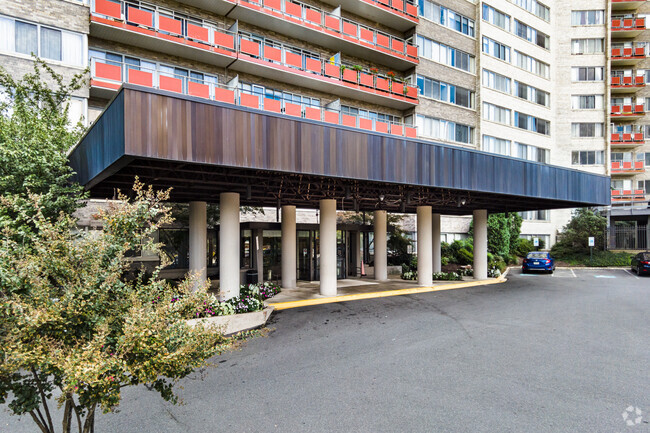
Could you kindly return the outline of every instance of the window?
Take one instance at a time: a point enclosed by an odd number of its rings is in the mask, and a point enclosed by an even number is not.
[[[550,106],[550,95],[549,93],[536,88],[517,81],[515,81],[515,96],[543,106]]]
[[[600,54],[604,53],[604,39],[600,38],[594,38],[590,39],[572,39],[572,54]]]
[[[499,11],[488,5],[484,3],[482,11],[482,18],[489,23],[501,28],[506,31],[510,32],[510,16]]]
[[[419,14],[420,16],[469,36],[474,37],[475,33],[475,24],[473,20],[429,0],[421,0],[419,3]]]
[[[512,151],[512,156],[516,158],[548,164],[550,161],[550,150],[531,145],[515,142]]]
[[[487,120],[507,125],[511,125],[511,110],[506,108],[485,102],[483,104],[483,118]]]
[[[549,36],[523,23],[518,20],[515,20],[515,34],[519,37],[546,49],[550,49],[550,40]]]
[[[417,77],[417,85],[419,90],[419,94],[423,96],[442,101],[469,108],[474,108],[474,92],[460,87],[430,78],[419,75]]]
[[[572,109],[603,109],[603,95],[572,95],[571,99],[572,101]]]
[[[473,143],[474,128],[470,126],[422,115],[417,115],[416,122],[417,122],[418,134],[427,137],[457,142],[465,144],[469,144]]]
[[[15,21],[15,51],[18,53],[29,55],[33,54],[38,55],[37,26],[19,21]]]
[[[572,81],[603,81],[603,67],[572,67]]]
[[[604,10],[583,10],[581,11],[572,11],[572,25],[575,26],[596,25],[600,25],[604,24]]]
[[[519,67],[541,77],[549,79],[549,73],[550,69],[549,65],[536,59],[532,57],[515,50],[515,64]]]
[[[76,126],[78,122],[82,122],[82,124],[86,124],[85,119],[86,121],[86,100],[83,98],[71,97],[68,103],[68,118],[70,122],[71,126]]]
[[[529,115],[519,112],[514,111],[514,126],[518,127],[518,128],[546,135],[550,135],[550,121],[542,119]]]
[[[483,69],[483,86],[506,93],[510,94],[511,79],[505,76],[485,69]]]
[[[503,139],[487,135],[483,135],[483,150],[489,152],[502,155],[510,156],[510,152],[511,142],[510,140]]]
[[[509,63],[510,61],[510,47],[497,42],[487,37],[483,37],[483,52]]]
[[[572,151],[572,165],[589,165],[604,164],[604,151]]]
[[[376,120],[383,122],[397,123],[401,123],[402,118],[395,116],[391,115],[362,109],[354,107],[343,105],[341,107],[341,113],[367,119]]]
[[[418,51],[419,55],[425,58],[450,66],[469,72],[475,72],[475,58],[467,53],[434,41],[425,37],[418,35],[416,40],[417,40]]]
[[[550,21],[550,8],[547,6],[535,0],[511,0],[515,4],[520,7],[532,13],[538,17],[546,21]]]
[[[572,137],[578,138],[603,137],[603,123],[572,123]]]
[[[519,212],[519,213],[523,220],[532,221],[545,221],[549,220],[549,216],[550,212],[547,210],[535,210],[531,211]]]

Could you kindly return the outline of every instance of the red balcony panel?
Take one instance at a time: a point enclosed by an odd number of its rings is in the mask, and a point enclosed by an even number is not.
[[[356,120],[357,120],[356,116],[346,115],[347,114],[342,114],[342,125],[352,127],[356,127]]]
[[[194,96],[208,99],[210,98],[209,87],[207,84],[192,82],[191,80],[188,84],[188,94]]]
[[[149,27],[153,27],[153,13],[148,11],[135,8],[128,6],[127,21],[133,23]]]
[[[407,86],[407,91],[406,96],[413,99],[417,99],[418,91],[417,87],[409,86]]]
[[[617,49],[612,49],[612,57],[621,57],[622,53],[620,48],[615,48]]]
[[[182,80],[177,78],[160,75],[159,78],[159,85],[160,89],[180,93],[182,93]]]
[[[338,65],[331,64],[326,62],[325,67],[325,74],[328,76],[333,77],[340,78],[340,69]]]
[[[390,46],[390,38],[386,35],[379,33],[377,33],[377,45],[382,47],[389,48]]]
[[[645,56],[645,48],[643,47],[635,47],[634,51],[634,55],[637,56]]]
[[[215,100],[228,103],[233,104],[235,100],[234,95],[235,97],[235,91],[231,90],[215,87],[214,94],[215,92]]]
[[[612,29],[616,29],[620,27],[621,27],[621,20],[619,19],[613,19],[612,22]]]
[[[327,122],[337,124],[339,123],[339,116],[338,112],[326,111],[324,113],[324,120]]]
[[[613,190],[612,193],[613,196],[617,196],[621,195],[621,191],[619,190]]]
[[[405,126],[405,136],[411,138],[415,138],[417,135],[417,129],[413,127]]]
[[[633,52],[633,49],[631,48],[623,48],[623,55],[626,56],[632,56]]]
[[[179,20],[159,15],[158,23],[159,25],[159,29],[163,31],[178,35],[182,34],[181,26],[182,22]]]
[[[373,124],[372,119],[363,118],[359,118],[359,126],[360,128],[368,130],[372,130],[373,126]]]
[[[645,110],[645,108],[643,104],[638,104],[634,106],[634,112],[637,113],[643,113]]]
[[[637,18],[636,21],[636,27],[640,29],[645,29],[645,18]]]
[[[635,171],[636,170],[643,170],[644,168],[644,162],[642,161],[636,161],[634,164]]]
[[[95,0],[95,12],[104,15],[112,17],[112,18],[121,19],[121,4],[106,0]]]
[[[357,37],[358,30],[358,26],[356,24],[344,21],[343,24],[343,33],[352,36]]]
[[[227,48],[234,51],[234,36],[231,34],[223,33],[215,30],[214,35],[214,43],[218,46]],[[250,43],[252,49],[255,45],[257,48],[257,55],[259,55],[259,44],[251,41],[245,41]]]
[[[340,21],[338,18],[328,15],[325,18],[325,26],[330,29],[337,30],[335,31],[340,31]]]
[[[400,11],[403,11],[404,9],[404,4],[403,0],[392,0],[392,7]]]
[[[302,55],[293,53],[286,51],[285,52],[285,62],[290,66],[291,66],[302,69]]]
[[[381,77],[376,77],[376,83],[375,87],[379,90],[386,91],[384,92],[389,92],[390,90],[389,80]]]
[[[316,72],[314,73],[320,74],[322,71],[321,64],[320,60],[308,57],[306,57],[305,60],[306,69],[309,71]]]
[[[613,162],[611,163],[612,169],[613,170],[619,170],[620,168],[620,164],[621,166],[620,162]]]
[[[406,14],[416,18],[417,20],[418,13],[417,6],[413,5],[414,4],[407,3],[406,6]]]
[[[267,60],[271,60],[279,62],[283,61],[282,60],[282,52],[280,48],[276,48],[271,46],[266,45],[268,46],[264,46],[264,58]]]
[[[390,133],[394,135],[397,135],[402,136],[403,134],[403,129],[402,125],[395,124],[391,124]]]
[[[644,76],[636,76],[634,81],[635,85],[645,85],[645,81]]]
[[[612,142],[616,142],[620,141],[620,134],[611,134],[611,140]]]
[[[300,4],[293,3],[288,1],[285,1],[285,11],[286,13],[294,16],[300,18],[302,17],[302,9]]]
[[[630,190],[622,190],[622,194],[625,195],[631,195],[632,193],[632,191]]]
[[[187,25],[187,34],[189,38],[207,43],[209,43],[209,29],[189,23]]]
[[[363,72],[361,72],[359,78],[359,83],[364,86],[369,87],[374,87],[374,81],[373,76],[374,75]]]
[[[153,75],[151,72],[147,72],[134,69],[128,69],[128,82],[132,84],[140,85],[150,87],[152,87],[153,83]]]
[[[392,39],[391,42],[391,48],[395,51],[399,52],[400,53],[404,53],[404,48],[405,46],[403,41],[396,39]]]
[[[623,139],[623,141],[631,141],[632,137],[632,134],[628,133],[623,133],[622,137]]]
[[[628,162],[624,161],[622,164],[622,169],[627,170],[631,169],[632,167],[632,162]]]
[[[389,125],[389,124],[384,122],[376,121],[375,124],[375,129],[377,132],[388,133]]]
[[[628,28],[633,26],[634,19],[624,19],[623,22],[623,26]],[[619,27],[620,25],[620,19],[619,21]]]
[[[240,105],[247,107],[258,109],[260,104],[259,96],[245,93],[241,93],[240,96]]]
[[[117,81],[122,81],[121,72],[121,67],[119,66],[96,62],[95,65],[95,77]]]
[[[358,72],[356,70],[350,69],[347,69],[343,70],[343,80],[346,81],[350,82],[357,83],[358,76]]]
[[[634,191],[634,195],[644,195],[644,191],[642,190],[637,190],[639,189],[635,190]]]
[[[380,3],[386,6],[390,6],[390,1],[388,0],[376,0]]]
[[[240,39],[240,49],[243,53],[255,56],[259,56],[260,52],[260,44],[257,42],[252,41],[244,39]]]
[[[368,29],[361,27],[360,30],[360,38],[365,41],[372,43],[374,43],[374,32]]]
[[[318,10],[306,8],[305,13],[305,19],[313,23],[320,24],[321,24],[321,20],[322,18],[321,14]]]
[[[611,78],[611,84],[614,85],[620,85],[621,79],[621,77],[616,76]]]
[[[277,113],[281,113],[282,109],[282,106],[281,101],[267,98],[264,98],[264,109],[268,111],[276,112]]]
[[[391,89],[392,93],[403,95],[404,93],[404,85],[405,84],[394,81],[392,81]]]
[[[301,117],[302,113],[302,109],[300,105],[299,104],[287,103],[289,102],[285,103],[285,114],[297,117]]]
[[[624,76],[623,79],[623,84],[626,85],[631,85],[632,83],[632,77],[630,76]]]
[[[644,138],[643,133],[635,133],[633,137],[634,141],[644,141]]]
[[[611,106],[611,112],[612,114],[616,114],[620,113],[621,109],[621,106],[615,105],[616,106]]]
[[[418,56],[418,51],[417,46],[411,45],[407,45],[406,47],[407,55],[411,57],[417,58]]]
[[[321,112],[320,108],[310,107],[305,107],[305,118],[313,120],[317,120],[320,121],[321,119]]]
[[[282,7],[282,0],[264,0],[264,7],[274,9],[280,11],[281,11]]]

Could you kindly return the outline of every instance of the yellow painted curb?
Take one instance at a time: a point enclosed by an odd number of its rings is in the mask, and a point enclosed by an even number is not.
[[[270,303],[268,305],[273,307],[277,310],[281,310],[316,305],[367,299],[396,296],[449,290],[502,283],[508,280],[503,275],[495,279],[467,282],[447,284],[436,286],[411,288],[407,289],[400,289],[366,293],[346,295],[286,302]]]

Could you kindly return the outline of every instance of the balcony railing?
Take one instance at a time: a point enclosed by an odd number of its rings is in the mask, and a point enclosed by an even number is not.
[[[268,98],[263,95],[257,95],[244,92],[239,89],[211,82],[190,78],[184,75],[177,75],[122,63],[92,58],[91,63],[91,87],[113,90],[118,90],[122,83],[129,83],[188,95],[286,115],[366,130],[413,138],[417,136],[415,127],[407,124],[354,116],[326,107],[315,106]]]
[[[642,88],[646,85],[644,76],[611,76],[611,84],[612,90],[629,91],[635,91]]]
[[[340,85],[346,88],[338,90],[338,94],[352,90],[394,100],[403,108],[417,104],[417,88],[394,78],[367,70],[354,70],[351,65],[346,68],[332,63],[328,60],[314,57],[308,52],[270,40],[253,40],[245,34],[229,31],[216,24],[193,21],[185,18],[165,16],[155,10],[137,8],[130,4],[105,0],[94,0],[92,20],[108,26],[129,30],[166,41],[177,42],[229,60],[230,68],[235,70],[249,69],[232,63],[233,59],[256,63],[273,67],[274,73],[280,71],[291,74],[301,73],[302,78]]]
[[[625,31],[635,30],[644,31],[645,29],[645,19],[643,18],[633,17],[629,18],[625,17],[613,17],[611,22],[612,26],[612,32]]]
[[[611,141],[612,145],[616,145],[623,146],[627,145],[631,146],[635,146],[644,144],[645,138],[643,133],[611,133]]]
[[[612,202],[618,202],[641,201],[645,201],[645,194],[644,190],[640,189],[635,190],[617,189],[613,189],[611,194]]]
[[[622,118],[643,116],[645,113],[645,108],[643,104],[637,104],[633,105],[611,105],[611,117],[617,117]]]
[[[616,48],[612,48],[611,53],[611,61],[621,64],[638,62],[646,57],[646,49],[644,45],[639,45],[632,47]]]
[[[611,161],[611,174],[630,174],[641,173],[645,171],[644,161]]]

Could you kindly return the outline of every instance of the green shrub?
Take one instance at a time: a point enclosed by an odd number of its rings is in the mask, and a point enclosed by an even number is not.
[[[561,260],[572,266],[590,266],[597,267],[620,266],[630,266],[632,255],[624,252],[598,251],[594,251],[593,260],[590,261],[590,256],[588,253],[584,254],[575,254],[563,257]]]
[[[466,248],[462,248],[457,252],[456,263],[457,263],[461,265],[468,265],[473,263],[473,252],[468,251]]]
[[[527,239],[521,238],[519,238],[517,242],[517,246],[515,252],[516,255],[520,257],[526,257],[526,256],[530,251],[534,251],[535,249],[534,244],[533,246],[533,241]]]
[[[443,257],[445,256],[441,257],[441,265],[444,266],[449,264],[449,260],[448,257]]]
[[[448,272],[450,273],[443,272],[439,272],[437,273],[433,273],[433,280],[434,280],[457,281],[462,279],[461,275],[458,274],[454,272]]]

